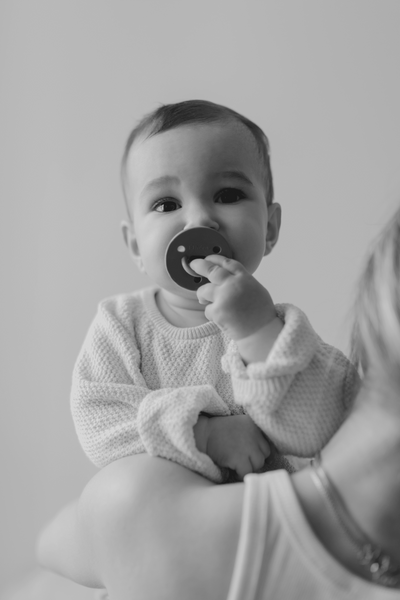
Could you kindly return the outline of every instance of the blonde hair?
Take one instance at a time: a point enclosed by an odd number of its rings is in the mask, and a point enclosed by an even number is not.
[[[370,372],[379,373],[386,378],[389,384],[394,383],[400,386],[400,207],[379,235],[373,245],[360,280],[355,307],[355,322],[352,339],[352,357],[359,369],[361,374],[367,377]]]

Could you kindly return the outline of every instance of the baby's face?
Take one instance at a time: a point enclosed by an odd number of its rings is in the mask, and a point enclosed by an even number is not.
[[[255,271],[266,252],[266,243],[268,223],[268,208],[266,203],[264,174],[252,134],[241,124],[198,124],[182,126],[135,143],[132,148],[127,161],[127,182],[134,233],[143,268],[151,279],[162,288],[185,297],[193,297],[195,292],[185,290],[172,281],[165,268],[165,252],[172,238],[183,230],[194,227],[203,226],[216,229],[226,238],[232,250],[234,259],[240,262],[251,274]]]

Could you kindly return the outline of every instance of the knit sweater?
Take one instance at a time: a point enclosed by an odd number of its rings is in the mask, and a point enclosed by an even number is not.
[[[178,328],[167,322],[158,309],[156,302],[157,288],[148,288],[138,292],[111,297],[101,302],[78,357],[74,370],[71,397],[71,410],[79,439],[86,454],[96,466],[101,467],[121,457],[144,452],[172,460],[217,482],[221,481],[221,471],[207,455],[198,451],[195,444],[193,429],[201,411],[220,416],[247,413],[275,444],[280,452],[303,457],[313,457],[327,442],[342,422],[355,393],[358,377],[353,367],[341,352],[325,343],[317,336],[303,312],[290,304],[277,304],[275,310],[285,324],[266,361],[245,366],[233,341],[212,322],[189,328]]]

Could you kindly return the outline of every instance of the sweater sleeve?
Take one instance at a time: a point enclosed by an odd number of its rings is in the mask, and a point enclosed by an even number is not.
[[[234,392],[235,402],[240,403],[255,422],[275,444],[282,453],[302,457],[311,457],[321,450],[340,426],[345,417],[359,386],[359,377],[354,367],[340,351],[322,341],[312,328],[305,314],[297,308],[288,304],[276,305],[277,314],[285,324],[265,362],[255,363],[245,366],[236,346],[232,344],[222,360],[223,369],[231,375]]]
[[[89,459],[100,468],[113,461],[128,455],[144,453],[169,459],[199,473],[216,482],[222,481],[221,471],[207,455],[198,451],[195,444],[193,428],[201,411],[217,415],[229,414],[228,408],[211,385],[190,386],[152,390],[148,388],[140,370],[140,352],[135,341],[133,328],[129,331],[126,325],[104,306],[100,305],[98,313],[90,328],[74,368],[71,396],[71,411],[79,440]]]

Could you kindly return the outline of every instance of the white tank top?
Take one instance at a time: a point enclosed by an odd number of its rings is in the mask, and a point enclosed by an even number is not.
[[[245,491],[240,535],[234,571],[227,600],[400,600],[400,591],[381,587],[363,580],[349,572],[331,556],[315,535],[306,519],[295,494],[289,473],[280,470],[259,475],[247,475],[245,479]]]

